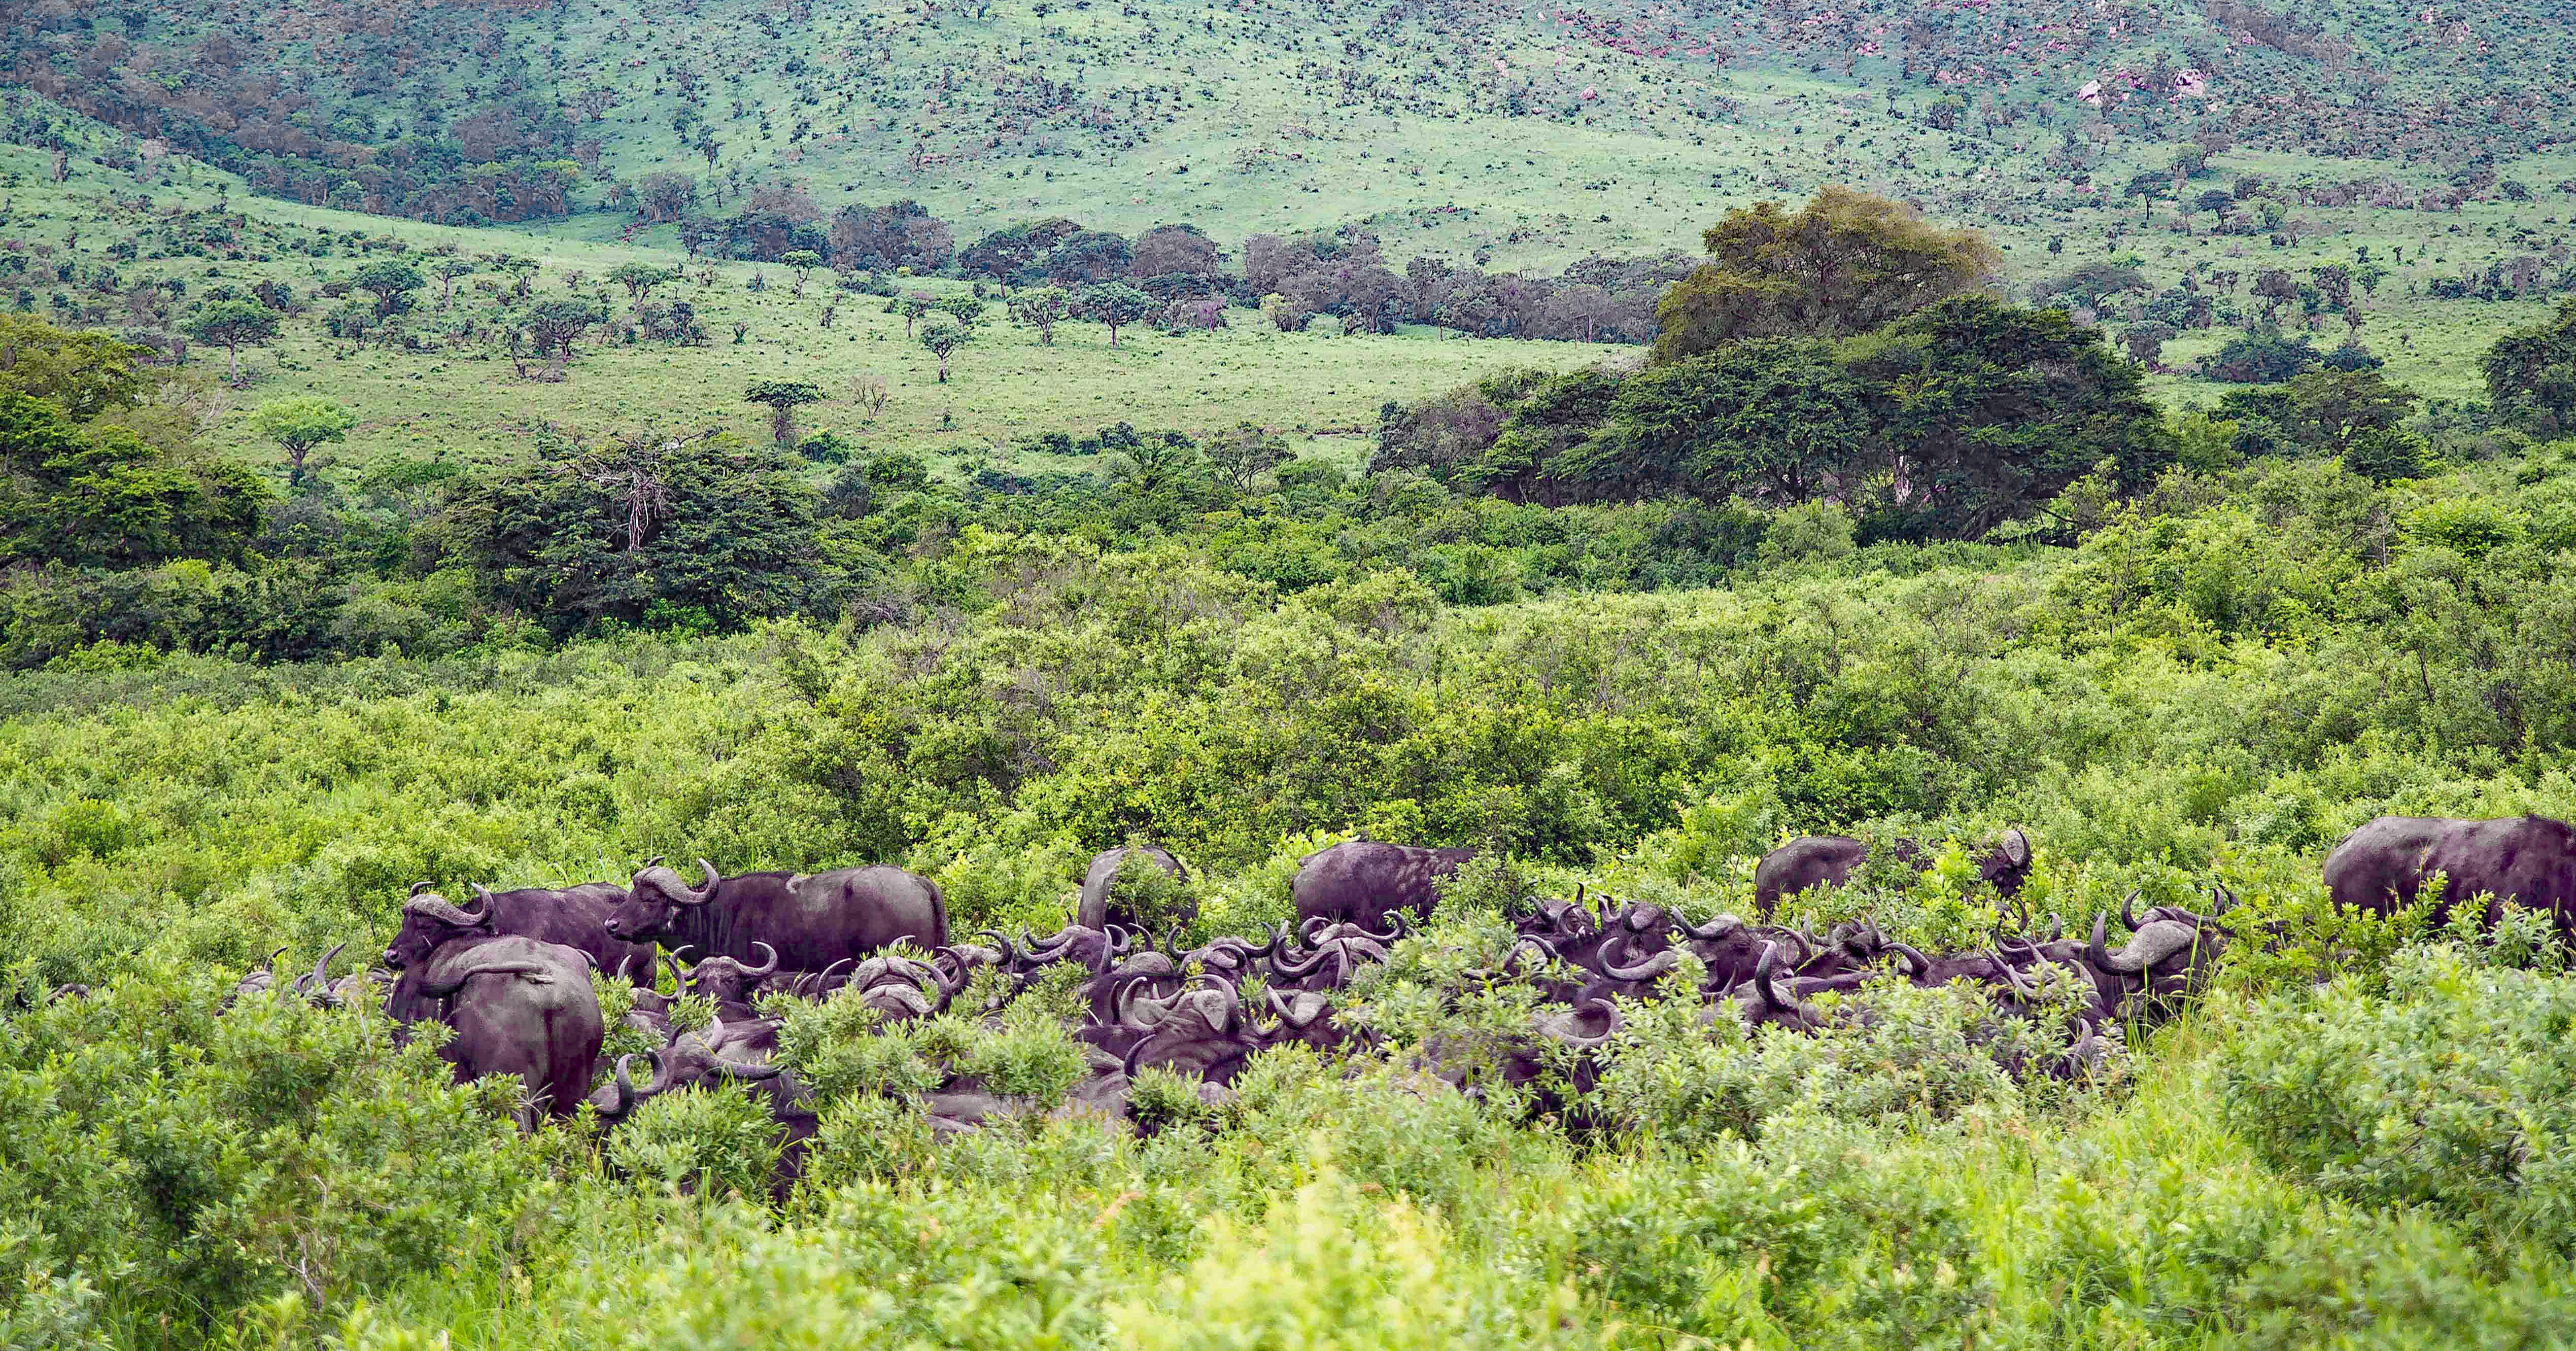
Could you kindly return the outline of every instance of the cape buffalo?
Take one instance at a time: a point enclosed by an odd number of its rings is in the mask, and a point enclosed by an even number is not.
[[[443,936],[416,960],[408,951],[387,954],[399,974],[387,1011],[403,1023],[435,1018],[456,1030],[439,1054],[453,1064],[459,1083],[492,1074],[518,1074],[529,1089],[532,1111],[521,1116],[522,1127],[534,1128],[533,1113],[568,1117],[582,1102],[606,1031],[583,952],[516,935],[496,935],[479,929],[480,918],[432,894],[412,898],[405,906],[406,927],[417,916],[436,925]]]
[[[692,891],[674,870],[655,862],[634,874],[629,899],[605,923],[610,936],[637,942],[659,940],[671,946],[693,946],[706,955],[760,965],[767,960],[754,944],[768,943],[780,967],[795,972],[821,972],[840,960],[859,958],[902,940],[929,951],[948,942],[948,916],[940,888],[928,879],[885,864],[816,874],[757,872],[728,878],[700,859],[707,883]]]
[[[2423,881],[2438,872],[2447,879],[2437,907],[2442,919],[2459,900],[2483,894],[2508,903],[2549,911],[2563,933],[2576,926],[2576,831],[2556,819],[2530,815],[2488,820],[2386,816],[2355,829],[2325,860],[2322,877],[2336,905],[2382,916],[2416,900]],[[2485,919],[2491,924],[2499,916],[2492,905]]]
[[[1426,919],[1438,899],[1435,883],[1478,855],[1476,850],[1461,848],[1425,848],[1354,840],[1303,857],[1291,887],[1299,922],[1320,918],[1384,930],[1388,914],[1401,911]]]
[[[2576,828],[2556,819],[2527,815],[2517,818],[2456,822],[2429,847],[2422,860],[2423,876],[2442,873],[2446,882],[2440,900],[2445,915],[2458,903],[2483,894],[2492,897],[2483,919],[2491,926],[2500,917],[2500,907],[2508,903],[2548,912],[2562,936],[2576,930]]]
[[[1139,927],[1141,918],[1115,902],[1112,891],[1121,866],[1131,854],[1143,854],[1177,881],[1188,881],[1186,869],[1172,854],[1158,846],[1146,845],[1105,850],[1091,861],[1081,889],[1075,924],[1101,930],[1114,923],[1130,929]],[[1194,903],[1187,912],[1168,917],[1185,924],[1196,918]]]
[[[2451,828],[2468,823],[2450,818],[2381,816],[2355,829],[2329,854],[2323,866],[2323,879],[2336,905],[2383,917],[2413,900],[2426,874],[2425,855]]]
[[[1791,841],[1766,854],[1757,864],[1755,880],[1757,910],[1762,919],[1770,918],[1780,898],[1820,887],[1839,887],[1867,856],[1869,847],[1863,841],[1846,836],[1806,836]],[[2032,851],[2027,835],[2019,828],[2010,829],[1977,862],[1980,874],[2006,898],[2017,894],[2032,864]],[[1925,849],[1913,839],[1900,839],[1891,846],[1898,860],[1915,865],[1927,860]]]
[[[650,984],[653,949],[649,943],[623,942],[609,934],[606,925],[617,907],[626,901],[626,891],[611,884],[591,883],[562,890],[522,889],[495,893],[479,885],[473,887],[477,902],[471,912],[447,905],[442,912],[467,916],[474,931],[526,937],[579,950],[602,972]],[[407,904],[397,934],[383,956],[386,965],[398,969],[424,960],[429,949],[445,939],[452,926]],[[432,884],[420,881],[412,887],[415,898]]]

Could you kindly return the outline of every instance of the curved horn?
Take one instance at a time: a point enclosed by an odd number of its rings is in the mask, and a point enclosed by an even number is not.
[[[273,974],[276,962],[288,948],[282,945],[272,952],[259,968],[254,968],[254,972],[267,972]]]
[[[1408,915],[1402,908],[1387,911],[1382,918],[1390,924],[1390,929],[1384,934],[1370,932],[1363,928],[1361,934],[1380,943],[1392,943],[1410,935],[1412,931]]]
[[[435,894],[417,896],[405,902],[403,908],[405,914],[415,914],[455,928],[477,928],[489,919],[488,908],[480,914],[465,911]]]
[[[844,957],[827,966],[823,971],[813,978],[814,998],[828,998],[831,993],[830,981],[835,973],[854,962],[854,958]]]
[[[1931,969],[1931,962],[1918,950],[1902,942],[1888,942],[1885,947],[1900,954],[1911,968],[1911,977],[1918,980],[1928,975]]]
[[[2002,973],[2015,1001],[2019,1003],[2030,1003],[2038,1000],[2038,993],[2035,986],[2024,983],[2015,968],[1998,952],[1989,953],[1991,959]]]
[[[329,949],[316,963],[310,978],[315,984],[327,986],[328,982],[327,969],[334,958],[348,946],[348,941],[344,940]]]
[[[787,1067],[783,1064],[774,1062],[735,1062],[716,1056],[712,1061],[712,1070],[736,1081],[757,1082],[774,1078],[785,1072]]]
[[[1636,966],[1623,968],[1612,963],[1605,954],[1603,958],[1603,973],[1610,978],[1623,981],[1649,981],[1660,977],[1676,968],[1686,953],[1682,948],[1668,948]]]
[[[1535,936],[1525,935],[1517,938],[1501,963],[1503,974],[1518,974],[1515,968],[1521,953],[1525,950],[1534,949],[1538,954],[1541,968],[1562,960],[1556,949],[1544,939]]]
[[[684,906],[698,906],[710,903],[718,886],[724,878],[709,861],[701,858],[699,863],[706,877],[704,885],[695,892],[683,891],[670,897],[672,903]]]
[[[1607,1016],[1607,1025],[1601,1033],[1589,1036],[1574,1034],[1560,1036],[1556,1038],[1569,1047],[1580,1050],[1594,1050],[1606,1045],[1624,1026],[1624,1016],[1614,1002],[1595,998],[1576,1010],[1577,1015],[1596,1006],[1602,1008]]]
[[[2239,902],[2237,896],[2221,883],[2214,883],[2211,888],[2213,899],[2213,909],[2210,913],[2212,917],[2223,916]]]
[[[2087,953],[2088,958],[2095,967],[2107,971],[2117,971],[2107,950],[2105,942],[2107,930],[2107,912],[2097,912],[2097,918],[2092,930]]]
[[[756,980],[775,973],[779,964],[778,955],[773,947],[765,941],[754,940],[752,946],[767,953],[766,964],[756,968],[745,966],[737,961],[735,965],[746,980]]]
[[[431,888],[433,884],[430,880],[423,880],[414,883],[409,890],[408,896],[417,896]]]
[[[1268,959],[1274,973],[1288,979],[1302,979],[1315,973],[1334,949],[1329,947],[1319,947],[1312,950],[1301,964],[1295,961],[1274,956]]]
[[[2141,889],[2134,886],[2132,890],[2124,899],[2121,913],[2124,926],[2135,932],[2141,925],[2133,912],[2134,901],[2139,897]]]
[[[1703,926],[1695,927],[1684,921],[1677,920],[1681,929],[1690,937],[1702,941],[1717,941],[1742,928],[1745,922],[1731,913],[1722,913]]]
[[[1773,986],[1773,974],[1778,962],[1778,948],[1776,943],[1766,941],[1758,958],[1752,982],[1757,998],[1767,1006],[1784,1008],[1789,1007],[1778,995]]]
[[[2052,912],[2050,917],[2051,923],[2047,941],[2052,943],[2062,941],[2064,934],[2064,922],[2061,913]]]
[[[990,937],[1001,955],[1001,961],[1006,965],[1020,960],[1020,953],[1008,936],[997,930],[988,928],[977,932],[976,938]]]
[[[612,1123],[624,1120],[631,1112],[639,1098],[660,1091],[658,1087],[639,1092],[630,1077],[630,1063],[637,1058],[637,1052],[619,1056],[612,1075],[617,1096],[615,1108],[599,1113],[601,1119]],[[653,1079],[657,1081],[662,1077],[663,1069],[658,1051],[648,1051],[640,1054],[652,1065]]]

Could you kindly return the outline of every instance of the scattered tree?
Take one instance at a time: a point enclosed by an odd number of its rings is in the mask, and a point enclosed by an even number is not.
[[[357,424],[357,415],[338,404],[320,397],[298,396],[265,402],[251,414],[251,427],[257,434],[282,446],[290,463],[289,484],[300,484],[304,479],[309,453],[319,444],[343,442],[346,432]]]
[[[1102,282],[1084,287],[1079,295],[1082,315],[1109,328],[1111,349],[1118,348],[1120,327],[1144,321],[1160,311],[1161,307],[1147,293],[1125,282]]]
[[[790,446],[795,438],[794,411],[797,407],[821,401],[823,394],[819,388],[809,382],[761,381],[750,385],[745,396],[745,401],[767,405],[771,411],[771,428],[775,442],[782,447]]]
[[[950,357],[973,339],[973,327],[945,312],[928,315],[921,324],[919,338],[922,344],[935,355],[938,361],[938,377],[941,384],[948,381]]]
[[[1073,302],[1072,296],[1060,287],[1047,286],[1021,289],[1013,294],[1007,304],[1011,318],[1036,328],[1040,334],[1042,345],[1051,346],[1055,326],[1069,315]]]
[[[237,388],[242,384],[238,353],[241,346],[263,344],[274,339],[279,333],[279,318],[276,312],[254,301],[224,300],[203,305],[187,322],[184,332],[195,340],[225,348],[230,362],[229,383]]]

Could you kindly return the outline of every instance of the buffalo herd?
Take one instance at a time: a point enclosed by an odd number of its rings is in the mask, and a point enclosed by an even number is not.
[[[1328,1052],[1377,1043],[1367,1022],[1339,1016],[1342,992],[1401,943],[1473,852],[1356,841],[1306,855],[1292,884],[1296,921],[1257,935],[1154,945],[1111,893],[1132,852],[1176,879],[1188,877],[1179,859],[1152,845],[1109,851],[1092,861],[1072,924],[1049,936],[951,935],[943,894],[932,880],[892,867],[723,875],[702,860],[698,886],[654,858],[619,885],[474,893],[465,907],[415,886],[379,971],[329,977],[334,950],[291,984],[266,966],[241,979],[233,998],[264,994],[337,1006],[377,1000],[398,1024],[438,1021],[454,1029],[441,1050],[459,1079],[514,1074],[526,1085],[522,1123],[572,1115],[586,1101],[611,1124],[651,1097],[685,1087],[735,1083],[762,1098],[787,1139],[786,1178],[815,1127],[810,1096],[777,1057],[776,997],[859,1000],[890,1026],[966,1008],[961,999],[980,971],[1009,992],[1070,966],[1086,1013],[1076,1033],[1091,1063],[1074,1103],[1124,1116],[1130,1079],[1150,1067],[1184,1073],[1211,1099],[1260,1051],[1292,1042]],[[2003,1015],[2044,1020],[2063,1048],[2041,1072],[2083,1076],[2128,1024],[2166,1017],[2205,982],[2234,933],[2223,889],[2208,910],[2122,905],[2116,946],[2105,913],[2079,938],[2022,924],[1968,950],[1928,955],[1861,920],[1821,934],[1773,922],[1779,899],[1846,882],[1868,847],[1847,837],[1805,837],[1759,861],[1755,919],[1724,915],[1696,924],[1657,905],[1525,898],[1510,951],[1472,977],[1529,984],[1542,998],[1524,1042],[1481,1071],[1437,1044],[1415,1049],[1426,1070],[1472,1093],[1495,1081],[1537,1087],[1545,1064],[1576,1066],[1547,1091],[1583,1086],[1594,1054],[1620,1034],[1628,1002],[1688,995],[1755,1025],[1813,1032],[1868,1013],[1861,992],[1882,981],[1977,990]],[[2488,821],[2385,817],[2354,831],[2325,862],[2325,882],[2339,905],[2384,914],[2440,879],[2437,903],[2546,908],[2565,926],[2576,909],[2576,831],[2541,816]],[[594,971],[632,986],[627,1022],[659,1047],[608,1063]],[[963,1131],[1011,1105],[970,1080],[927,1096],[933,1126]],[[2014,829],[1983,848],[1975,866],[2002,896],[2016,895],[2033,862],[2029,836]],[[703,1000],[705,1024],[674,1029],[673,999]],[[1889,845],[1910,866],[1925,860],[1918,845]],[[672,971],[675,994],[656,990],[657,961]]]

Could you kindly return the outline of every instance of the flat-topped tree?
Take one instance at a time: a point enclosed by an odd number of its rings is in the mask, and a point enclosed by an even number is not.
[[[358,273],[354,284],[376,296],[376,315],[386,317],[409,311],[414,306],[413,294],[423,288],[425,282],[420,270],[408,263],[383,259],[369,264]]]
[[[263,344],[275,338],[279,331],[279,317],[276,311],[254,301],[226,300],[209,303],[187,320],[183,331],[197,341],[225,347],[230,364],[229,383],[236,387],[242,384],[237,350],[242,346]]]
[[[656,286],[676,279],[678,274],[674,271],[639,262],[628,262],[607,273],[606,278],[624,287],[633,303],[642,304]]]
[[[824,259],[818,251],[800,249],[789,251],[780,256],[780,262],[792,270],[794,278],[790,295],[801,299],[802,291],[811,272],[824,265]]]
[[[287,453],[290,465],[289,484],[300,484],[305,476],[309,452],[319,444],[343,442],[346,434],[359,420],[353,412],[325,398],[299,396],[265,402],[251,414],[251,427],[260,435],[279,444]]]
[[[821,401],[824,396],[819,388],[811,383],[783,381],[758,381],[746,390],[745,401],[767,405],[771,410],[773,437],[780,446],[792,445],[794,437],[794,408]]]

